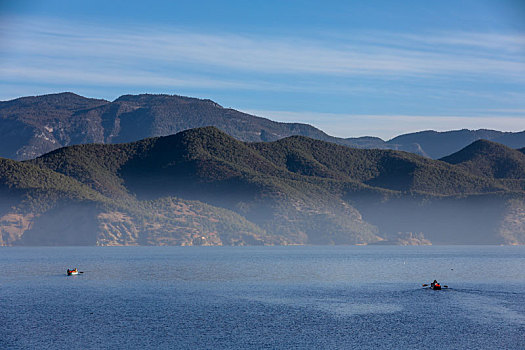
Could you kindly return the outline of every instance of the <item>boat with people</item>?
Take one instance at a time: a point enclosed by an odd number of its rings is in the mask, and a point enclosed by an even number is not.
[[[435,280],[429,284],[424,284],[421,286],[425,287],[429,287],[429,289],[436,290],[442,290],[442,288],[448,288],[447,284],[442,286],[437,280]]]
[[[80,273],[77,268],[73,268],[75,269],[67,269],[67,275],[69,276],[74,275],[78,275]]]

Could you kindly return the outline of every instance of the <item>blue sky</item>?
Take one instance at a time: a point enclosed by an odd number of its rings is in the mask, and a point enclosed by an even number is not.
[[[111,100],[128,93],[167,93],[213,99],[222,105],[277,120],[310,123],[333,135],[344,137],[371,135],[387,139],[402,133],[430,129],[440,130],[487,128],[512,131],[525,130],[525,0],[423,2],[419,1],[216,1],[52,1],[5,0],[0,3],[0,100],[7,100],[21,96],[70,91],[86,96]]]

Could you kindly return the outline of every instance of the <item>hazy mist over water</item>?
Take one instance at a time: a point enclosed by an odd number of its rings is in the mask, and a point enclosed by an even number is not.
[[[323,247],[298,246],[294,247],[86,247],[64,248],[1,248],[0,254],[0,349],[41,348],[95,349],[100,348],[342,348],[424,348],[434,344],[442,348],[520,349],[525,339],[525,247],[501,246],[362,247],[356,246]],[[435,279],[451,288],[433,292],[420,286]],[[65,269],[77,267],[85,274],[66,278]]]

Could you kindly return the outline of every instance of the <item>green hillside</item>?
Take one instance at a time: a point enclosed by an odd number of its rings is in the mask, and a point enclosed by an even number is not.
[[[441,159],[446,162],[452,164],[456,164],[470,173],[493,178],[525,179],[525,155],[519,150],[515,150],[498,143],[485,140],[480,140],[473,143],[460,151]]]
[[[470,193],[483,193],[510,190],[503,183],[494,179],[475,175],[453,166],[409,153],[389,150],[374,150],[354,149],[303,137],[291,137],[271,143],[262,143],[250,145],[275,164],[292,172],[307,176],[314,176],[345,181],[355,181],[369,186],[396,191],[411,192],[422,192],[437,195],[448,195]]]
[[[367,244],[379,242],[417,242],[454,243],[521,243],[523,238],[519,231],[524,194],[521,179],[514,176],[515,172],[497,173],[478,172],[460,164],[438,161],[399,151],[354,149],[304,137],[295,136],[268,143],[243,143],[213,127],[188,130],[174,135],[115,145],[80,145],[59,149],[31,161],[17,162],[3,159],[0,190],[7,194],[1,204],[0,229],[4,231],[2,244],[97,244],[101,245],[160,244],[178,245],[313,244]],[[501,154],[479,153],[476,157],[492,164]]]
[[[122,181],[111,171],[119,161],[118,157],[103,157],[107,150],[93,145],[61,150],[48,155],[47,166],[52,165],[65,174],[49,170],[42,159],[35,160],[31,163],[0,159],[0,245],[24,244],[29,245],[91,245],[138,244],[155,245],[164,244],[187,245],[209,245],[280,244],[287,243],[283,239],[271,235],[234,212],[195,201],[189,201],[177,198],[163,198],[153,201],[140,202],[122,186]],[[105,167],[89,161],[92,159],[101,160]]]
[[[46,168],[31,164],[0,158],[0,192],[4,198],[11,198],[30,206],[32,210],[38,211],[42,211],[58,200],[90,201],[103,203],[109,200],[94,189],[72,178]]]

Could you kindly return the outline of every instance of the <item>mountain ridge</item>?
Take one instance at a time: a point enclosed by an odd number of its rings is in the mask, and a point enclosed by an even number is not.
[[[480,138],[490,139],[516,148],[525,147],[525,131],[514,133],[491,130],[458,130],[446,132],[426,131],[402,135],[387,141],[371,136],[348,138],[333,137],[310,125],[302,123],[288,123],[278,122],[244,113],[231,108],[224,108],[212,100],[174,95],[158,94],[123,95],[113,101],[86,98],[70,92],[63,93],[26,97],[0,102],[0,157],[18,160],[31,159],[61,147],[77,144],[92,143],[123,143],[136,141],[149,137],[165,136],[197,127],[213,126],[242,141],[255,142],[265,142],[274,141],[288,136],[299,135],[352,147],[402,150],[437,159],[453,153]]]

